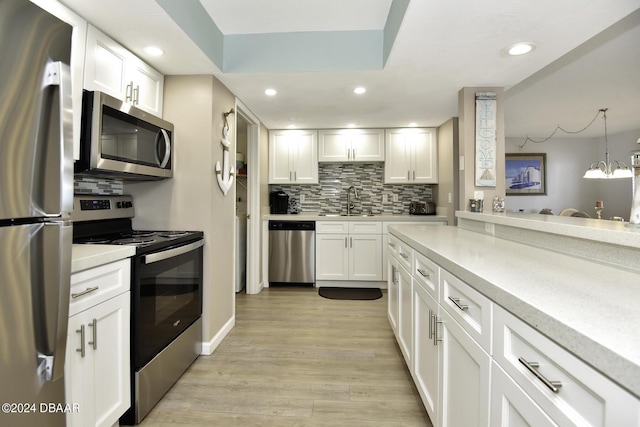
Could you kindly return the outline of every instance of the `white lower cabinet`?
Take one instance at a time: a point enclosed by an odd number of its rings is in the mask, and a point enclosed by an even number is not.
[[[437,302],[424,288],[422,284],[414,280],[413,291],[413,310],[414,314],[413,329],[413,373],[416,387],[426,408],[429,417],[434,425],[437,426],[437,418],[439,411],[439,365],[441,345],[437,342],[434,333],[435,322],[439,315],[439,307]]]
[[[515,382],[498,364],[492,361],[491,396],[491,427],[554,427],[559,425],[552,421],[549,417]]]
[[[441,310],[440,319],[436,323],[437,340],[441,340],[442,350],[442,356],[439,369],[440,375],[440,409],[438,426],[489,426],[489,406],[491,358],[482,348],[445,310]]]
[[[66,403],[77,405],[78,411],[67,413],[67,425],[71,427],[101,426],[109,427],[114,425],[131,404],[130,377],[130,294],[128,284],[129,276],[118,272],[129,272],[129,259],[72,275],[72,285],[80,276],[83,286],[88,286],[82,295],[76,292],[76,298],[92,298],[96,304],[69,317],[65,366]],[[104,292],[104,277],[115,278],[119,276],[126,277],[127,282],[126,291],[114,296],[109,296],[109,292]],[[111,287],[123,288],[118,283]],[[95,273],[94,281],[90,276]],[[105,299],[101,298],[106,293]]]
[[[544,426],[636,427],[640,425],[640,401],[578,358],[499,306],[495,303],[394,236],[390,235],[388,251],[389,267],[389,298],[388,315],[398,342],[431,421],[435,427],[486,426],[499,427]],[[409,258],[413,261],[412,275],[403,266]],[[402,248],[412,257],[400,259],[398,255]],[[411,313],[405,309],[408,303],[412,308]],[[436,289],[433,279],[439,277]]]

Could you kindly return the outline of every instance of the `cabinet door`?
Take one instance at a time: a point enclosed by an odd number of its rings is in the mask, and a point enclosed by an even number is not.
[[[421,284],[414,280],[413,287],[414,292],[413,297],[413,348],[414,378],[416,386],[429,416],[435,426],[437,422],[439,399],[439,384],[438,380],[439,374],[439,347],[433,336],[434,317],[439,315],[438,303]]]
[[[381,234],[371,235],[350,234],[349,239],[349,280],[375,281],[379,281],[383,280],[382,271],[382,238]]]
[[[128,409],[131,403],[130,380],[130,292],[126,292],[99,305],[94,308],[89,323],[87,341],[87,352],[93,352],[95,384],[94,392],[95,426],[109,427],[118,421],[120,416]]]
[[[269,184],[288,183],[293,181],[292,168],[292,159],[290,155],[290,145],[295,144],[295,139],[294,135],[285,131],[274,131],[270,133],[269,146]]]
[[[352,160],[360,162],[376,162],[385,160],[385,155],[384,132],[382,129],[361,129],[351,137],[351,152]]]
[[[316,280],[349,280],[349,269],[348,236],[345,234],[316,234]]]
[[[412,307],[412,279],[408,271],[402,267],[399,267],[397,275],[398,283],[398,297],[399,303],[398,326],[398,341],[408,367],[413,372],[411,360],[412,352],[412,326],[413,322]]]
[[[159,117],[162,117],[163,93],[164,76],[160,73],[145,63],[136,58],[131,60],[128,69],[128,85],[131,85],[131,93],[133,104],[137,107]]]
[[[415,133],[410,134],[411,142],[411,181],[415,183],[438,183],[438,170],[437,143],[435,131],[430,129],[420,129]]]
[[[405,183],[409,182],[411,165],[410,158],[411,153],[409,148],[409,144],[407,138],[407,134],[398,129],[386,130],[385,153],[385,160],[384,183],[390,184],[399,183]]]
[[[311,184],[318,183],[318,169],[317,146],[317,131],[303,131],[296,134],[295,144],[291,147],[294,151],[294,182],[298,184]]]
[[[125,90],[127,84],[127,61],[130,56],[129,52],[113,40],[89,24],[87,32],[87,42],[84,85],[85,89],[93,91],[95,90],[103,92],[119,99],[124,100]]]
[[[72,405],[78,405],[79,410],[68,412],[66,418],[68,427],[83,427],[90,426],[95,418],[95,410],[92,399],[93,391],[95,387],[93,374],[93,357],[88,351],[86,335],[91,332],[86,324],[87,319],[83,312],[69,318],[68,327],[65,364],[65,392],[66,402]]]
[[[457,323],[446,311],[441,310],[441,322],[437,327],[437,332],[442,341],[442,355],[439,380],[441,385],[440,422],[440,427],[469,426],[487,427],[489,423],[489,406],[491,358]]]
[[[387,285],[388,305],[387,310],[388,318],[395,335],[398,336],[398,315],[399,309],[398,270],[399,265],[396,259],[391,254],[387,254],[387,273],[388,271]]]
[[[344,130],[338,129],[334,130],[320,130],[318,138],[318,162],[344,162],[349,160],[348,155],[350,152],[350,141],[349,136],[345,134]]]
[[[554,427],[558,425],[552,421],[544,411],[502,370],[494,361],[492,365],[491,390],[491,427]]]

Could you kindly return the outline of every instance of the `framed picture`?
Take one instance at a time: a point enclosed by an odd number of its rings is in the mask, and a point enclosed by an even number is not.
[[[546,180],[546,153],[507,153],[505,156],[506,195],[547,195]]]

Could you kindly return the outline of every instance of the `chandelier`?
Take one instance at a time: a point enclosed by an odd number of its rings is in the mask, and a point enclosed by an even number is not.
[[[592,163],[589,168],[584,174],[583,178],[592,179],[606,179],[631,178],[633,175],[630,169],[624,162],[615,160],[610,161],[610,158],[608,146],[606,114],[608,108],[598,110],[604,114],[604,124],[605,132],[604,136],[605,146],[605,160],[601,160],[597,162]]]

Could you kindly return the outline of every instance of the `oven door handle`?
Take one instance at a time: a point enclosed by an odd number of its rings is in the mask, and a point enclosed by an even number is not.
[[[202,247],[204,244],[204,240],[202,239],[195,242],[168,250],[146,255],[142,257],[143,264],[149,264],[157,262],[181,255]]]

